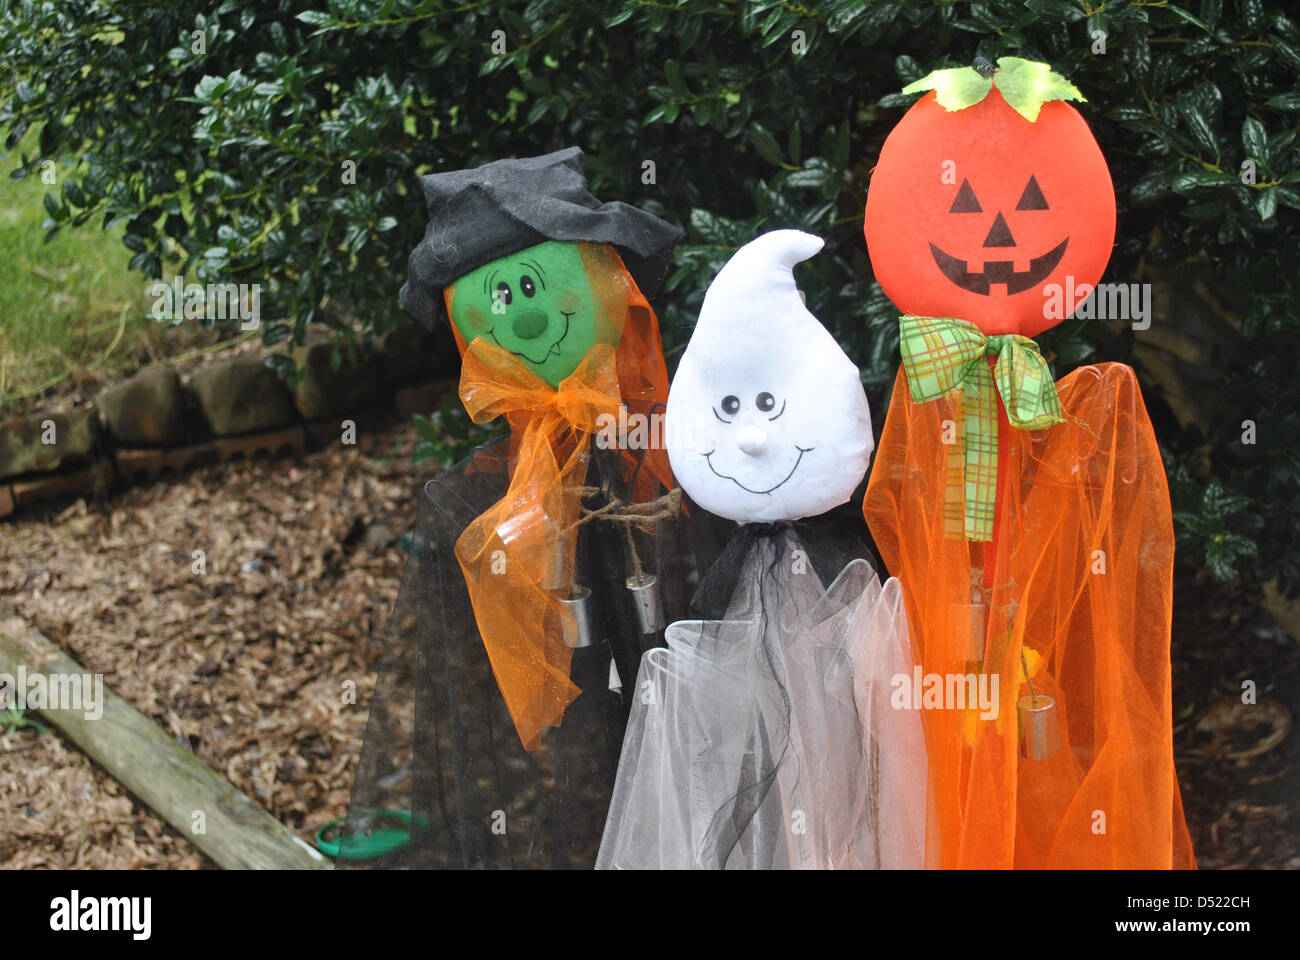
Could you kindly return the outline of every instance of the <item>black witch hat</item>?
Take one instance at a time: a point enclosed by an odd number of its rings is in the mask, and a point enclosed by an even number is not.
[[[409,257],[408,278],[400,292],[400,303],[411,315],[431,329],[445,314],[442,291],[448,284],[488,262],[548,240],[605,242],[615,246],[640,290],[647,298],[655,296],[667,273],[672,249],[682,231],[656,216],[622,202],[601,203],[587,189],[580,148],[572,147],[538,157],[499,160],[471,169],[421,176],[429,217],[425,235]]]

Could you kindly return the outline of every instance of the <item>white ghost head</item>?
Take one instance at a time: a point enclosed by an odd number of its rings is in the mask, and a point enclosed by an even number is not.
[[[820,514],[848,500],[866,472],[874,445],[868,404],[858,371],[824,327],[804,306],[793,277],[792,266],[816,254],[824,246],[822,239],[796,230],[778,230],[762,235],[736,252],[708,288],[697,324],[671,385],[665,416],[665,440],[672,468],[683,489],[694,501],[713,513],[742,523],[797,519]]]

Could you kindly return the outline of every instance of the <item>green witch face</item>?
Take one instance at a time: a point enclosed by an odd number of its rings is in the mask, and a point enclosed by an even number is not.
[[[491,262],[459,278],[450,288],[450,319],[467,344],[484,336],[519,357],[532,371],[554,388],[573,372],[594,343],[618,344],[629,300],[616,255],[609,245],[547,241]]]

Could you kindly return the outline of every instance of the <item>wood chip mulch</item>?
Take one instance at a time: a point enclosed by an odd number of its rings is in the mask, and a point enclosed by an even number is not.
[[[1300,869],[1300,648],[1263,608],[1259,589],[1220,586],[1204,571],[1182,570],[1175,582],[1173,627],[1173,688],[1175,759],[1194,850],[1201,869]]]
[[[421,486],[435,468],[409,463],[415,432],[400,424],[302,458],[234,463],[198,469],[172,481],[130,490],[101,503],[63,505],[13,518],[0,529],[0,606],[24,618],[110,687],[309,842],[321,825],[345,812],[387,622],[406,560],[399,538],[414,525]],[[194,868],[211,862],[57,733],[6,729],[0,720],[0,867]]]

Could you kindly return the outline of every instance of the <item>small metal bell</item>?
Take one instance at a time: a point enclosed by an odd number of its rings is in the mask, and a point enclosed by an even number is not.
[[[568,647],[577,649],[591,646],[595,642],[591,622],[591,593],[588,588],[575,585],[568,599],[556,599],[561,608],[567,615],[562,617],[563,640]]]
[[[969,630],[967,642],[966,661],[975,663],[983,661],[985,653],[986,629],[987,624],[988,606],[981,602],[957,605],[962,609],[969,622]]]
[[[1021,697],[1018,701],[1018,712],[1021,755],[1027,759],[1042,760],[1056,755],[1060,749],[1059,722],[1055,698],[1040,694]]]
[[[540,533],[547,561],[538,586],[547,591],[562,591],[567,597],[573,576],[572,566],[559,520],[547,516],[539,505],[510,516],[496,528],[496,534],[507,549],[523,549],[515,545],[517,541],[526,541]]]
[[[553,538],[548,541],[551,559],[539,585],[545,590],[552,591],[560,590],[568,594],[572,579],[572,572],[569,553],[563,540],[559,534],[559,525],[557,522],[554,526]]]
[[[657,576],[653,574],[643,574],[639,577],[634,576],[626,579],[626,585],[633,596],[639,624],[643,634],[655,634],[664,628],[665,620],[661,598],[658,586]]]

